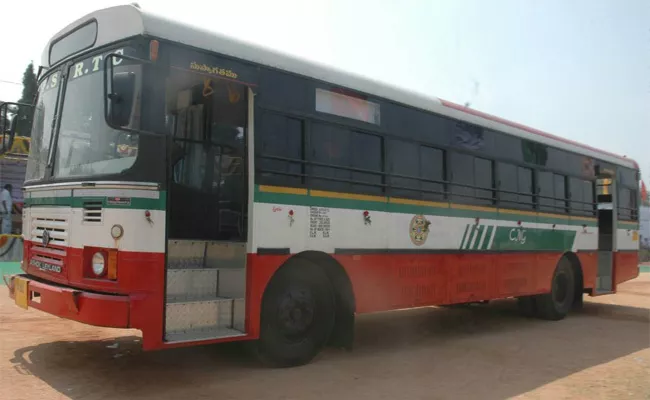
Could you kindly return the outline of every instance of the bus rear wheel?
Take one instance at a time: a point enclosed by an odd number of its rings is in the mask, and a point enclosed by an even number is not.
[[[551,286],[551,292],[546,294],[535,296],[535,303],[537,315],[540,319],[552,320],[560,320],[566,317],[573,305],[575,294],[575,277],[571,263],[567,258],[563,257],[558,263],[553,278]]]
[[[261,312],[260,338],[252,345],[257,357],[265,364],[276,367],[287,367],[303,365],[310,361],[319,353],[329,340],[335,321],[335,297],[330,281],[322,269],[310,261],[302,259],[291,259],[274,276],[268,286],[263,297]]]

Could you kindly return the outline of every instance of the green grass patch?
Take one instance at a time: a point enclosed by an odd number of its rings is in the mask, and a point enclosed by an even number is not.
[[[20,267],[20,262],[0,262],[0,281],[0,285],[4,285],[4,281],[1,278],[3,275],[12,274],[17,274],[22,272],[21,268]]]

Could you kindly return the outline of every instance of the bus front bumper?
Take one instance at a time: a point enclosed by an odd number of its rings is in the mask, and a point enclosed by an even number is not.
[[[5,275],[3,279],[9,289],[9,295],[15,301],[16,305],[25,309],[34,308],[59,317],[97,326],[119,328],[129,328],[129,313],[130,305],[128,296],[107,294],[100,294],[81,290],[37,280],[25,274]]]

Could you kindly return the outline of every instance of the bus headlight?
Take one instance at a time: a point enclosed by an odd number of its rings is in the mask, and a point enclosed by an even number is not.
[[[93,255],[92,260],[92,269],[95,275],[100,276],[104,274],[106,264],[104,255],[100,252],[98,252]]]
[[[111,229],[111,236],[116,240],[122,237],[124,232],[123,228],[121,225],[115,224],[117,225],[113,225]]]

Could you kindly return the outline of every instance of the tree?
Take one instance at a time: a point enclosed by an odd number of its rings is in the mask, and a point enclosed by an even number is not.
[[[32,104],[37,93],[38,88],[33,62],[30,62],[26,68],[22,80],[23,88],[21,97],[18,101],[19,103]],[[16,127],[16,134],[22,136],[30,136],[31,131],[32,109],[21,108],[16,115],[18,119]]]

